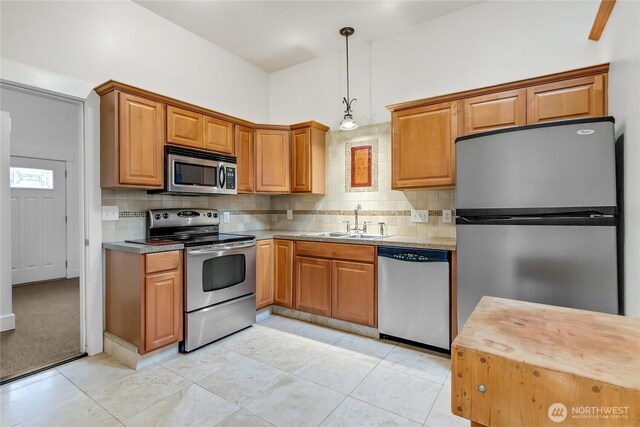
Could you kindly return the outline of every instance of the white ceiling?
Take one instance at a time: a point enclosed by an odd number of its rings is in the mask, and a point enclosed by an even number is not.
[[[442,16],[479,3],[478,1],[281,1],[165,1],[133,0],[138,4],[269,72],[280,70],[326,54],[344,49],[344,37],[339,35],[339,29],[346,26],[355,27],[355,34],[349,40],[351,47],[402,31],[408,27]]]

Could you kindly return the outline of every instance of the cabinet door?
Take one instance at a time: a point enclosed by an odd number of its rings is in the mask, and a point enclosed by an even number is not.
[[[201,114],[172,106],[167,106],[167,142],[193,148],[203,148],[203,117]]]
[[[332,280],[331,311],[332,317],[347,321],[374,327],[376,326],[376,303],[374,269],[373,264],[341,261],[332,261]]]
[[[292,131],[291,154],[291,170],[292,184],[291,186],[292,192],[310,192],[312,187],[311,176],[312,159],[311,158],[311,128],[304,128]]]
[[[256,243],[256,308],[259,309],[267,306],[273,304],[273,295],[274,271],[273,267],[274,263],[274,245],[273,240],[261,240]]]
[[[498,129],[524,125],[526,124],[526,89],[520,89],[479,96],[462,100],[463,120],[463,125],[462,134],[466,135]]]
[[[392,186],[395,189],[427,187],[452,187],[455,183],[455,161],[454,142],[457,135],[457,102],[448,102],[394,112],[392,116]]]
[[[275,240],[275,283],[274,304],[292,308],[293,304],[293,241],[281,240]]]
[[[163,149],[165,136],[164,131],[164,104],[136,96],[120,92],[119,99],[119,183],[154,188],[161,188],[164,183],[164,156]]]
[[[331,260],[311,258],[296,256],[295,267],[295,309],[328,317],[331,316],[331,301],[330,297],[331,287]]]
[[[212,117],[204,116],[204,147],[205,149],[221,153],[230,154],[234,154],[233,127],[232,123]]]
[[[181,302],[182,286],[182,274],[181,270],[146,276],[145,295],[145,327],[144,352],[148,352],[180,340],[182,328],[182,306]]]
[[[285,193],[290,192],[290,152],[289,131],[271,130],[256,130],[256,191],[261,192],[266,192]]]
[[[237,189],[238,193],[253,193],[255,190],[255,152],[254,133],[253,129],[247,127],[235,125],[235,150],[237,158]]]
[[[606,75],[596,75],[535,86],[527,89],[527,123],[531,124],[550,121],[605,116],[607,112],[606,103]]]

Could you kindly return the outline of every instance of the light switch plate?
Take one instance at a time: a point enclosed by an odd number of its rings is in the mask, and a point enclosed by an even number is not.
[[[230,221],[230,215],[228,211],[224,211],[226,212],[223,212],[223,222],[225,223],[229,223]]]
[[[287,210],[287,218],[288,220],[292,220],[293,218],[293,211],[291,210]]]
[[[102,221],[115,221],[119,219],[119,207],[117,206],[102,206]]]
[[[451,223],[452,221],[452,211],[450,210],[444,210],[442,211],[443,215],[443,223]]]
[[[411,210],[411,222],[418,223],[424,223],[428,222],[429,218],[429,211],[427,210]]]

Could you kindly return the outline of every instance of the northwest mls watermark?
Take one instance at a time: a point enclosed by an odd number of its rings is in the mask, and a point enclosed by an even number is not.
[[[552,422],[559,423],[563,422],[568,418],[572,420],[580,419],[607,420],[629,419],[629,406],[572,406],[570,412],[564,404],[560,403],[555,403],[550,405],[547,412],[549,418]]]

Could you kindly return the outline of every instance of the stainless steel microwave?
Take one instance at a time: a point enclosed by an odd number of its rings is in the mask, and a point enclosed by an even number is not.
[[[236,177],[236,157],[204,152],[176,147],[166,146],[166,163],[165,186],[164,192],[168,193],[205,194],[237,194]]]

